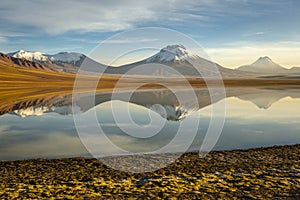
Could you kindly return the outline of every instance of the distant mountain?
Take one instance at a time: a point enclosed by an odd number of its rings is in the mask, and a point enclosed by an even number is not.
[[[6,54],[12,57],[39,63],[51,69],[55,69],[55,71],[60,71],[70,73],[77,73],[78,70],[82,63],[85,59],[86,57],[84,54],[71,52],[63,52],[56,54],[53,55],[43,54],[40,52],[33,52],[21,50],[16,52]]]
[[[52,63],[60,67],[61,67],[62,71],[69,73],[77,73],[77,72],[81,65],[83,61],[87,58],[84,54],[72,52],[60,52],[60,53],[52,55],[46,55]]]
[[[300,72],[300,67],[299,69],[297,68],[288,69],[274,62],[267,56],[263,57],[261,57],[253,63],[249,65],[242,66],[238,68],[237,69],[237,70],[242,71],[252,72],[259,73],[273,73],[271,74],[277,73],[281,73],[279,74],[286,73],[284,74],[295,73]]]
[[[300,67],[293,67],[289,70],[293,73],[300,73]]]
[[[217,77],[218,73],[216,69],[224,76],[229,77],[240,76],[241,74],[246,75],[246,72],[238,72],[238,73],[233,70],[225,68],[215,63],[192,53],[186,49],[183,45],[176,44],[174,45],[169,45],[161,49],[159,52],[152,56],[143,60],[133,63],[117,67],[111,67],[107,68],[106,72],[116,74],[123,74],[127,72],[131,71],[138,66],[145,65],[143,70],[132,72],[140,75],[169,76],[174,76],[178,75],[171,70],[163,69],[159,66],[155,68],[153,64],[161,64],[167,66],[185,76],[211,77]]]

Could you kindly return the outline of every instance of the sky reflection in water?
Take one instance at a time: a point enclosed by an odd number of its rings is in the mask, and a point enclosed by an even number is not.
[[[219,101],[226,101],[227,106],[226,111],[226,122],[222,133],[214,149],[243,149],[255,147],[300,143],[300,128],[299,124],[300,120],[300,90],[296,89],[290,90],[276,90],[258,89],[252,92],[240,92],[236,89],[227,92],[228,98]],[[78,137],[73,120],[72,115],[64,115],[49,111],[39,116],[34,116],[22,117],[9,113],[0,116],[0,160],[7,160],[24,159],[46,157],[54,158],[59,157],[90,156]],[[141,97],[137,96],[133,98],[134,103],[130,103],[130,113],[134,122],[142,126],[146,127],[150,121],[149,112],[157,119],[166,122],[160,133],[148,139],[134,138],[129,135],[124,134],[120,128],[116,126],[112,114],[109,101],[104,100],[100,100],[96,108],[98,120],[110,140],[119,147],[126,150],[136,152],[146,152],[158,149],[169,143],[176,133],[180,122],[173,120],[167,120],[161,116],[159,112],[149,110],[149,98],[144,100],[148,103],[142,106],[143,99],[140,98],[148,94],[143,94]],[[210,102],[199,102],[200,109],[188,117],[200,117],[200,123],[198,133],[189,150],[195,151],[199,150],[210,119]],[[127,102],[115,101],[120,113],[125,112]],[[119,153],[115,150],[109,149],[103,146],[103,150],[111,155]],[[131,129],[131,123],[125,123],[120,125]],[[179,143],[174,145],[173,151],[175,152],[181,144]],[[168,100],[163,93],[162,98]],[[185,134],[191,134],[188,129]],[[172,101],[169,105],[176,105]],[[198,97],[203,97],[203,93]],[[168,103],[164,102],[164,106]],[[213,117],[221,117],[216,115]],[[141,135],[146,133],[141,132]]]

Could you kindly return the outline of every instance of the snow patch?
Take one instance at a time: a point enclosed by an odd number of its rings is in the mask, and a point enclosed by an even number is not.
[[[49,111],[49,108],[47,107],[36,107],[32,106],[34,107],[29,107],[25,109],[21,109],[13,111],[13,115],[14,114],[23,118],[30,116],[40,116]]]
[[[29,52],[22,50],[19,51],[14,53],[11,53],[11,56],[15,58],[23,59],[28,60],[34,62],[45,62],[49,61],[48,57],[44,55],[40,52]]]
[[[191,54],[183,45],[178,45],[178,44],[176,45],[169,45],[160,50],[160,52],[156,54],[145,60],[147,62],[184,62],[189,60],[190,59],[194,59],[199,57],[196,55]]]
[[[83,56],[83,54],[70,52],[63,52],[53,55],[51,55],[49,56],[50,60],[56,62],[54,61],[69,62],[67,63],[75,62],[79,61]]]

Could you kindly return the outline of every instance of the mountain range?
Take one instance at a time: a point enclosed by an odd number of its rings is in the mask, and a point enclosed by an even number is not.
[[[77,73],[81,65],[83,64],[92,66],[90,71],[92,71],[98,68],[105,70],[105,73],[114,74],[124,74],[129,72],[133,75],[144,75],[167,76],[175,76],[179,73],[186,76],[216,77],[219,74],[213,69],[218,69],[222,76],[226,78],[249,77],[258,77],[260,73],[275,74],[279,73],[282,74],[300,73],[300,68],[296,67],[289,69],[285,68],[274,62],[267,56],[259,58],[258,60],[251,64],[242,66],[234,70],[224,67],[190,52],[182,45],[175,44],[177,45],[169,45],[163,48],[156,54],[140,61],[129,64],[116,67],[106,66],[93,60],[85,55],[80,53],[70,52],[63,52],[51,55],[38,52],[33,52],[21,50],[16,52],[5,54],[0,53],[0,63],[16,67],[25,67],[30,69],[47,70],[58,72],[71,73]],[[142,70],[135,70],[137,66],[143,66]],[[169,69],[163,67],[160,65],[169,66]]]
[[[44,65],[38,62],[33,62],[25,59],[21,59],[13,57],[10,56],[2,53],[0,53],[0,64],[7,67],[18,67],[30,69],[42,70],[51,71],[59,71],[56,69],[51,69]]]
[[[19,51],[6,54],[11,57],[15,58],[41,64],[47,68],[52,71],[57,71],[69,73],[77,73],[78,70],[82,63],[86,58],[85,54],[70,52],[62,52],[52,55],[47,54],[43,54],[40,52],[32,52],[21,50]]]

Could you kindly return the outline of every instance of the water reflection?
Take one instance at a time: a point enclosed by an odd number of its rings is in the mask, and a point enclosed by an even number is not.
[[[137,91],[131,94],[131,98],[127,100],[128,93],[124,92],[119,92],[114,94],[113,99],[111,93],[96,94],[95,99],[95,106],[112,100],[118,100],[142,106],[148,109],[152,110],[168,120],[175,121],[180,121],[190,114],[215,102],[211,102],[211,95],[218,101],[223,98],[223,94],[210,94],[208,90],[206,89],[196,89],[195,92],[198,102],[187,99],[183,102],[179,102],[175,94],[169,90],[165,89],[163,90],[154,90]],[[81,99],[77,100],[76,103],[75,109],[72,110],[72,95],[44,97],[23,101],[4,104],[0,106],[0,114],[2,115],[7,113],[16,115],[21,117],[38,116],[51,112],[63,115],[70,115],[88,111],[92,107],[86,101],[88,94],[83,94]],[[268,109],[276,102],[286,97],[296,98],[300,98],[300,93],[298,88],[236,88],[228,88],[226,91],[226,97],[236,97],[242,100],[250,101],[259,108],[264,109]],[[176,93],[187,97],[190,92],[191,91],[181,90]],[[166,113],[163,112],[165,109]]]
[[[85,95],[77,102],[75,111],[71,107],[72,95],[46,97],[2,104],[0,106],[2,116],[0,116],[0,159],[19,159],[39,157],[58,157],[85,156],[89,155],[79,140],[73,121],[72,115],[90,111],[91,107],[86,104]],[[221,94],[210,94],[215,96],[217,101],[227,101],[227,114],[225,127],[215,149],[226,149],[245,148],[294,143],[300,143],[300,97],[299,88],[226,88],[227,98],[223,99]],[[188,99],[180,104],[172,92],[168,90],[147,90],[134,92],[129,101],[131,107],[130,112],[135,123],[145,126],[149,123],[149,112],[153,112],[158,119],[165,120],[166,124],[159,134],[147,140],[132,137],[127,135],[115,124],[111,109],[111,93],[96,94],[95,101],[98,120],[104,128],[112,142],[121,148],[131,151],[151,151],[159,148],[170,142],[178,128],[179,122],[187,117],[200,118],[199,130],[190,150],[198,150],[208,125],[210,117],[210,104],[219,102],[211,102],[209,92],[203,88],[195,90],[198,102],[192,102]],[[121,92],[114,98],[120,111],[127,105],[126,98],[126,92]],[[103,147],[107,154],[118,154],[117,151]],[[178,143],[174,147],[174,152],[182,144]],[[183,95],[188,91],[180,90]],[[123,124],[123,126],[131,126],[131,124]],[[185,134],[190,134],[188,129]]]

